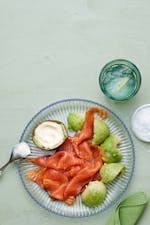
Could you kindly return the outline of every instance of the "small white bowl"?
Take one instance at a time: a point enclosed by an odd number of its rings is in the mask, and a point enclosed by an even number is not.
[[[136,137],[141,140],[145,142],[150,142],[150,104],[147,104],[143,105],[136,109],[132,116],[131,120],[131,124],[132,130]]]

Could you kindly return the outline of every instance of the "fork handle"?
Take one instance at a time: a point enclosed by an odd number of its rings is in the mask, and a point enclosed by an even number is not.
[[[8,166],[11,161],[10,159],[8,162],[3,165],[0,169],[0,177],[7,166]]]

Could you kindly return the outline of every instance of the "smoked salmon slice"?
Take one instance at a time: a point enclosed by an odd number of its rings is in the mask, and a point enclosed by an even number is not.
[[[79,155],[79,151],[78,147],[80,143],[81,144],[84,141],[89,139],[92,138],[93,134],[94,126],[94,113],[98,113],[100,117],[101,116],[104,120],[107,116],[107,112],[104,110],[99,108],[93,107],[94,108],[90,108],[86,113],[85,116],[85,120],[82,126],[81,132],[73,137],[73,143],[74,149],[77,155]]]
[[[94,179],[99,179],[98,173],[103,163],[100,150],[98,146],[88,143],[88,141],[93,135],[94,117],[94,113],[98,113],[102,118],[107,118],[107,112],[99,108],[90,108],[86,113],[84,122],[81,131],[72,137],[67,137],[65,141],[57,150],[54,155],[45,156],[41,156],[36,158],[27,158],[26,162],[35,164],[40,167],[27,172],[27,177],[34,182],[38,184],[42,188],[46,190],[51,198],[57,200],[63,201],[67,204],[70,205],[74,204],[77,195],[81,193],[87,183]]]
[[[96,153],[94,155],[97,157],[93,158],[93,162],[92,162],[79,171],[70,181],[67,186],[64,192],[64,200],[67,204],[68,200],[69,200],[70,203],[73,196],[77,196],[81,191],[86,184],[90,181],[99,170],[101,168],[102,164],[101,156],[100,152],[99,147],[95,146],[91,146],[92,148]]]

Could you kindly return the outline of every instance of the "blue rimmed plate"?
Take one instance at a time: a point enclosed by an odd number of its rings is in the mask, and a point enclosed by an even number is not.
[[[131,181],[133,175],[135,160],[135,152],[133,142],[130,134],[127,128],[123,122],[116,114],[106,107],[100,104],[93,101],[82,99],[68,99],[60,101],[50,104],[41,110],[36,114],[33,117],[26,126],[21,136],[20,141],[24,141],[28,143],[31,148],[31,156],[34,157],[45,154],[50,154],[50,152],[39,150],[34,144],[32,140],[32,133],[35,126],[39,123],[45,120],[52,119],[58,120],[63,122],[67,127],[67,117],[69,112],[73,111],[77,112],[84,113],[91,107],[100,107],[108,111],[108,117],[104,120],[110,128],[111,133],[118,135],[121,139],[121,143],[119,148],[122,152],[122,158],[121,162],[125,165],[126,169],[124,174],[122,178],[117,178],[111,183],[107,185],[107,194],[105,199],[102,204],[94,208],[90,208],[82,204],[80,196],[78,196],[74,205],[72,206],[68,206],[62,202],[52,200],[47,193],[47,192],[42,189],[35,183],[29,180],[26,176],[27,172],[36,167],[29,163],[23,162],[23,161],[18,164],[18,168],[21,180],[25,188],[28,193],[37,204],[49,212],[55,213],[55,214],[67,217],[82,217],[91,216],[104,211],[108,209],[119,201],[127,189]]]

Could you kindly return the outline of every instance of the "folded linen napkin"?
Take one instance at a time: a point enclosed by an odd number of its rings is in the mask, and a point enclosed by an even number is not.
[[[115,211],[109,220],[106,225],[135,225],[138,220],[142,214],[148,202],[148,198],[146,194],[143,192],[137,192],[120,202],[116,208]]]

